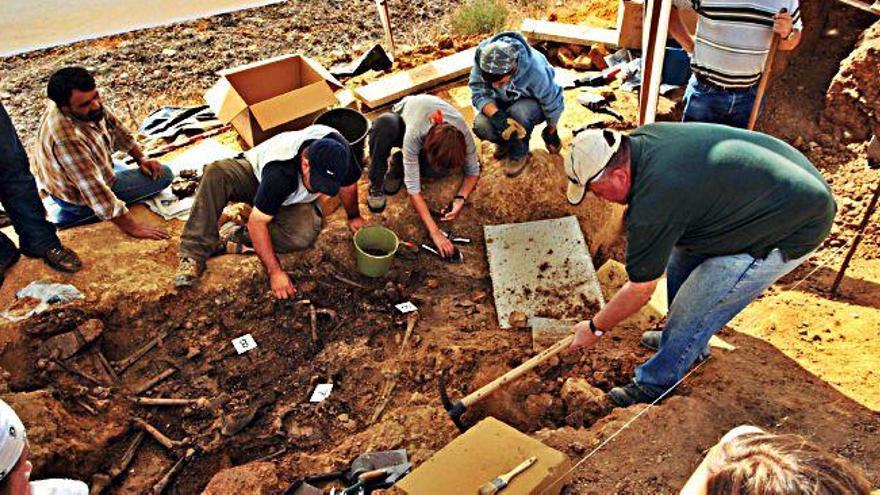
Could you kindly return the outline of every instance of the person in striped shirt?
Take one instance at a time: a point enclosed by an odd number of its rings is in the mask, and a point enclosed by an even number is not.
[[[684,97],[685,105],[683,121],[695,121],[724,124],[736,127],[746,128],[774,33],[780,37],[779,51],[792,51],[799,43],[803,26],[798,0],[673,0],[673,8],[670,18],[669,33],[690,54],[693,73]],[[698,15],[695,37],[690,34],[681,19],[679,9],[693,9]]]

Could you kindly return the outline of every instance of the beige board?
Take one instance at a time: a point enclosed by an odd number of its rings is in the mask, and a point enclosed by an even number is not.
[[[611,47],[618,45],[618,34],[617,30],[596,28],[590,26],[570,24],[532,19],[523,19],[520,31],[531,40],[536,40],[579,45],[591,45],[597,43],[601,43]]]
[[[414,495],[451,495],[476,494],[482,485],[509,471],[530,457],[537,456],[537,462],[512,480],[502,493],[506,495],[546,494],[553,495],[560,493],[571,465],[566,455],[554,449],[494,418],[489,416],[451,442],[395,485],[390,493]]]
[[[355,90],[355,94],[367,107],[374,108],[381,106],[417,92],[422,91],[465,75],[470,72],[476,51],[475,47],[402,72],[391,74]]]

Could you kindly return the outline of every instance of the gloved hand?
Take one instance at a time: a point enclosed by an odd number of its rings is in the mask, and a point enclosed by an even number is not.
[[[502,135],[507,130],[510,125],[508,121],[511,120],[508,114],[504,111],[499,109],[489,118],[492,126],[495,131],[498,135]]]
[[[542,137],[545,143],[547,150],[552,154],[558,154],[561,149],[561,140],[554,125],[552,128],[548,125],[542,132]]]

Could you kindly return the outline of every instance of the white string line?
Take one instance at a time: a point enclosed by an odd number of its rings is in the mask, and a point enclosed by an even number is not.
[[[855,236],[845,242],[830,255],[826,257],[827,259],[821,263],[817,264],[817,266],[805,276],[798,281],[792,286],[787,290],[794,290],[810,277],[818,271],[826,266],[831,262],[832,262],[837,255],[855,239]]]
[[[690,371],[658,397],[630,419],[620,428],[611,435],[560,477],[555,480],[546,488],[540,493],[545,494],[560,481],[576,470],[582,464],[589,459],[645,413],[652,408],[669,394],[695,372],[704,364],[712,359],[711,356],[696,365]]]

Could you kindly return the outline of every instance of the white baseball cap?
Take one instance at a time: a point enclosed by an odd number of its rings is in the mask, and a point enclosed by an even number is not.
[[[616,131],[597,129],[589,129],[577,134],[572,141],[569,154],[564,163],[565,171],[569,181],[566,195],[570,204],[577,205],[583,201],[591,181],[601,173],[619,148],[623,137]]]
[[[0,399],[0,480],[4,479],[17,464],[25,447],[26,441],[26,433],[24,425],[13,409],[5,402]]]

